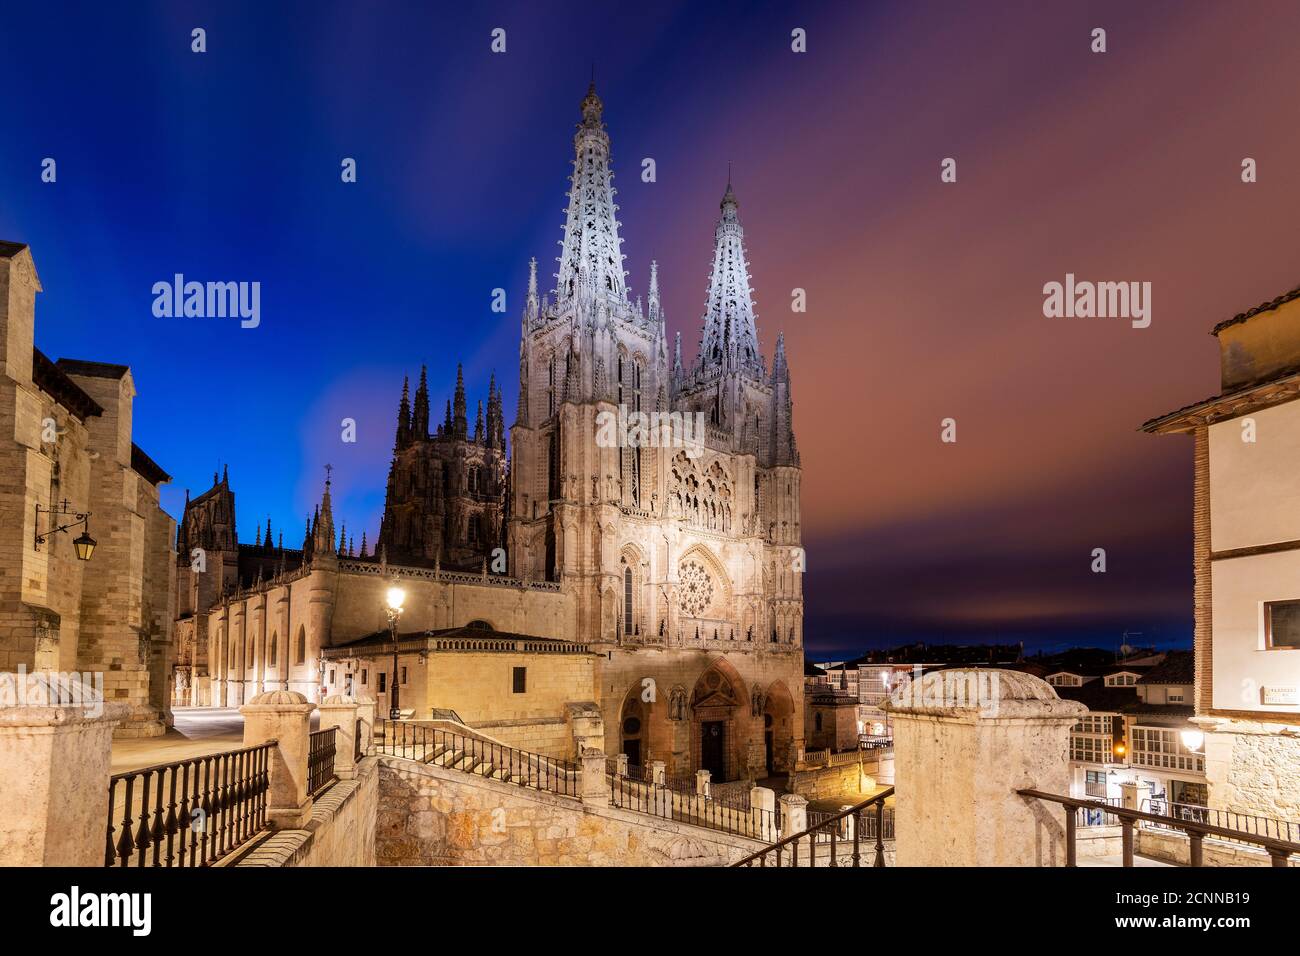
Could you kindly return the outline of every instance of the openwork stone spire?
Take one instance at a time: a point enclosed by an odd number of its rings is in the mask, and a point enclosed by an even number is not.
[[[627,303],[627,292],[614,198],[610,165],[610,142],[602,121],[602,104],[592,83],[581,105],[582,119],[574,139],[575,153],[574,170],[570,180],[569,202],[556,286],[557,304],[561,305],[582,295],[584,283],[596,298],[622,303]]]
[[[746,372],[757,378],[764,377],[764,364],[759,350],[752,293],[743,242],[743,229],[738,218],[738,203],[729,178],[724,196],[720,204],[721,214],[715,230],[715,254],[709,286],[707,304],[698,362],[699,369],[707,375],[736,371]]]

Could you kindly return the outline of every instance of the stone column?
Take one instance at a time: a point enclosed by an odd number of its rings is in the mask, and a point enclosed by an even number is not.
[[[0,822],[0,866],[35,866],[104,867],[108,816],[108,785],[113,731],[128,714],[129,706],[123,703],[105,703],[83,682],[43,673],[26,675],[0,674]]]
[[[311,816],[312,799],[308,789],[308,763],[310,716],[315,707],[299,692],[278,690],[262,693],[239,709],[244,718],[243,745],[248,748],[275,739],[278,744],[272,748],[269,772],[268,818],[273,829],[297,829],[303,827]]]
[[[352,779],[355,775],[355,751],[357,735],[357,702],[350,696],[339,694],[329,696],[319,705],[321,730],[326,730],[332,727],[336,727],[334,770],[339,780]]]
[[[750,793],[751,815],[753,819],[754,832],[759,838],[768,842],[777,842],[777,833],[775,823],[775,794],[771,789],[762,787],[752,787]]]
[[[610,792],[605,773],[605,756],[603,751],[595,748],[588,748],[582,753],[581,798],[584,804],[608,805],[610,800]]]
[[[373,754],[374,746],[375,711],[376,703],[373,698],[366,696],[356,697],[356,715],[361,724],[361,747],[363,755]]]
[[[793,836],[807,830],[807,799],[801,795],[787,793],[780,796],[781,812],[781,825],[780,830],[782,838]]]
[[[1069,732],[1086,710],[1081,703],[1060,700],[1047,682],[1022,672],[979,668],[933,672],[900,688],[885,706],[894,722],[896,859],[899,866],[1063,866],[1066,860],[1065,811],[1059,804],[1018,795],[1022,788],[1069,796]]]
[[[664,761],[652,761],[650,766],[651,770],[651,782],[660,786],[666,786],[666,765]]]
[[[629,757],[625,754],[618,754],[616,757],[616,775],[620,777],[626,777],[628,773],[629,763]]]
[[[711,797],[711,771],[704,769],[696,771],[695,790],[696,794],[702,796],[707,797]]]
[[[1149,801],[1153,790],[1148,783],[1135,781],[1133,782],[1121,782],[1119,785],[1121,793],[1121,806],[1127,809],[1151,811]]]

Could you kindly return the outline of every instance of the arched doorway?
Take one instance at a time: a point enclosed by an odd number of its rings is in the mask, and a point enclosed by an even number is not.
[[[794,738],[794,705],[792,697],[783,681],[778,680],[771,685],[765,698],[763,713],[765,759],[768,776],[790,771],[789,761],[791,745]]]
[[[620,753],[627,755],[629,766],[642,767],[648,763],[649,745],[649,710],[638,694],[632,693],[626,699],[621,710],[619,727]]]
[[[713,781],[720,782],[737,779],[742,770],[740,728],[737,718],[748,699],[741,677],[727,661],[720,659],[711,664],[698,679],[691,697],[692,723],[692,755],[694,768],[709,770]]]

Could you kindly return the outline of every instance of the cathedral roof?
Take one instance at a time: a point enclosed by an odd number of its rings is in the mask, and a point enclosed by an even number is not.
[[[32,378],[37,387],[52,397],[82,421],[89,417],[102,415],[104,409],[67,375],[62,366],[62,362],[57,363],[52,361],[39,350],[34,348]]]

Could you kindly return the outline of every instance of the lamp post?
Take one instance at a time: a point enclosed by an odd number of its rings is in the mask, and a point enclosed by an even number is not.
[[[88,521],[91,512],[78,512],[69,508],[69,502],[65,499],[54,508],[43,509],[38,502],[35,507],[36,527],[34,550],[38,551],[49,536],[69,531],[79,525],[83,526],[82,534],[73,541],[76,557],[82,561],[89,561],[96,546],[96,541],[88,534]],[[39,531],[40,517],[42,510],[46,513],[50,528],[43,534]],[[74,519],[57,527],[53,526],[55,521],[61,518],[69,518]]]
[[[393,643],[393,666],[390,695],[390,720],[400,720],[399,687],[398,632],[397,627],[406,595],[403,589],[395,584],[388,589],[386,596],[387,604],[387,612],[391,638]]]

